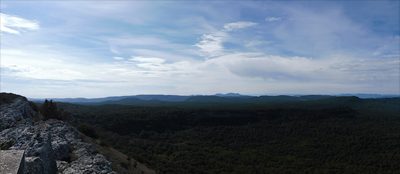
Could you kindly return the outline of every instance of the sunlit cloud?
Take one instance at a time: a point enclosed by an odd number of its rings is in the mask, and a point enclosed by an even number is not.
[[[227,34],[223,32],[217,32],[219,33],[209,34],[205,34],[201,37],[201,41],[198,43],[194,45],[198,47],[199,47],[201,51],[208,53],[209,53],[210,56],[215,56],[220,55],[223,50],[223,48],[222,44],[224,40],[227,36]]]
[[[0,13],[1,17],[1,24],[0,22],[1,27],[1,31],[13,34],[20,34],[20,31],[24,29],[31,30],[37,30],[41,27],[39,27],[39,23],[37,21],[33,21],[21,18],[17,16]]]

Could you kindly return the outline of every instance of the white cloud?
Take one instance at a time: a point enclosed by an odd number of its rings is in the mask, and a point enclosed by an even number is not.
[[[6,65],[1,65],[2,72],[2,76],[8,76],[12,77],[16,79],[20,78],[24,79],[28,78],[37,79],[48,79],[67,80],[71,80],[82,79],[82,73],[80,72],[68,69],[58,69],[44,68],[33,65],[33,66],[26,65],[4,64]]]
[[[33,30],[37,30],[40,28],[38,23],[37,21],[33,21],[21,18],[16,16],[0,13],[1,17],[1,24],[0,22],[2,32],[7,32],[13,34],[20,34],[20,31],[17,31],[22,29]],[[10,29],[13,28],[15,29]]]
[[[200,52],[192,47],[194,45],[188,45],[180,43],[174,43],[160,38],[165,36],[156,35],[152,36],[125,35],[121,35],[116,37],[105,37],[99,38],[108,44],[111,52],[117,55],[131,55],[147,57],[160,57],[165,58],[169,61],[194,60],[193,56],[198,56]]]
[[[225,31],[232,31],[238,29],[249,27],[256,25],[257,25],[257,23],[251,22],[234,22],[236,23],[231,23],[225,24],[223,28],[224,28]]]
[[[273,56],[269,56],[259,53],[236,53],[226,55],[213,59],[213,62],[222,65],[228,69],[232,73],[240,76],[254,78],[261,78],[268,81],[302,81],[306,80],[307,81],[320,80],[322,74],[316,74],[315,72],[322,69],[326,69],[326,63],[313,60],[309,58],[299,57],[289,57]]]
[[[257,23],[251,22],[236,22],[234,23],[229,23],[224,25],[223,29],[219,30],[221,31],[214,32],[210,34],[205,34],[201,36],[201,41],[194,45],[195,46],[199,47],[201,51],[206,53],[207,54],[203,56],[210,57],[214,57],[223,55],[225,50],[224,51],[223,42],[224,42],[230,37],[229,34],[230,31],[234,31],[235,30],[253,26],[258,24]]]
[[[223,48],[222,44],[225,39],[227,36],[227,34],[223,32],[217,32],[219,33],[209,34],[205,34],[201,37],[201,41],[198,43],[193,46],[195,46],[199,47],[201,51],[208,53],[211,57],[220,55],[223,50]]]
[[[279,17],[269,17],[264,20],[271,22],[272,21],[281,21],[281,18]]]
[[[139,57],[133,56],[130,60],[141,63],[146,63],[157,64],[161,64],[165,62],[165,59],[157,58],[141,57]]]
[[[132,61],[136,64],[137,68],[138,67],[147,69],[153,71],[153,72],[151,73],[155,73],[154,71],[161,71],[170,70],[170,68],[164,65],[165,59],[148,57],[138,57],[134,56],[129,60]]]
[[[309,84],[310,83],[326,83],[340,85],[366,85],[372,88],[382,85],[391,86],[390,89],[396,89],[392,86],[398,86],[400,70],[398,67],[400,60],[395,58],[378,59],[350,60],[346,57],[340,57],[325,59],[323,60],[319,59],[315,60],[311,58],[301,57],[286,57],[266,55],[259,53],[235,53],[208,60],[204,63],[211,64],[216,64],[227,69],[233,74],[243,77],[253,79],[262,79],[265,81],[260,83],[261,84],[268,82]]]
[[[13,34],[19,34],[19,32],[15,30],[9,28],[2,25],[1,26],[1,31],[3,32],[7,32]],[[3,23],[2,21],[1,23]]]
[[[36,59],[43,56],[36,51],[25,52],[16,50],[1,52],[5,59],[2,63],[2,78],[24,79],[61,80],[57,86],[46,86],[47,89],[60,89],[71,90],[65,84],[74,84],[74,88],[83,90],[95,95],[94,91],[88,90],[92,88],[98,92],[106,92],[102,95],[113,95],[108,93],[110,87],[120,91],[128,90],[127,94],[137,93],[139,91],[146,93],[193,94],[210,94],[228,90],[236,92],[245,93],[250,90],[257,94],[269,92],[274,93],[311,93],[320,92],[325,93],[335,91],[339,93],[362,87],[369,90],[383,84],[390,85],[383,88],[393,91],[394,82],[398,81],[398,68],[399,60],[395,58],[379,60],[350,61],[340,57],[327,60],[319,60],[303,57],[287,57],[266,55],[262,53],[241,53],[227,54],[196,62],[182,61],[170,62],[166,58],[135,56],[129,59],[107,63],[92,63],[88,64],[60,61],[48,61],[48,59]],[[20,58],[22,56],[32,57],[36,60],[23,62]],[[164,86],[169,88],[154,88],[154,90],[146,89],[142,86]],[[92,79],[103,83],[88,81],[81,81],[85,79]],[[67,60],[72,58],[61,58]],[[14,59],[10,59],[12,54]],[[63,57],[67,55],[57,55]]]
[[[63,73],[67,75],[80,75],[83,74],[77,71],[75,71],[68,69],[57,69],[54,71]]]
[[[115,54],[121,54],[120,51],[115,47],[117,46],[110,45],[110,52],[114,53]]]
[[[113,59],[118,60],[124,60],[124,58],[120,57],[113,57]]]

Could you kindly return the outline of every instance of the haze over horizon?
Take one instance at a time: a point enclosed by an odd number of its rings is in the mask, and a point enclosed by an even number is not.
[[[324,94],[328,95],[356,93],[375,94],[400,94],[400,1],[277,1],[189,1],[31,1],[1,1],[1,92],[11,92],[31,98],[97,98],[111,96],[122,96],[144,94],[201,95],[210,95],[233,92],[245,95],[316,94]]]

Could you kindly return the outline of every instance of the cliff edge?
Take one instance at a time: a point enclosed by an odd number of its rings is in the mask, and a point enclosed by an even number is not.
[[[57,173],[68,174],[99,173],[103,174],[110,173],[117,173],[111,170],[111,163],[107,160],[105,156],[101,154],[96,150],[90,144],[82,142],[78,137],[78,131],[72,126],[65,122],[59,120],[51,119],[44,121],[40,120],[40,114],[32,108],[26,98],[19,96],[9,102],[5,102],[0,105],[0,150],[25,150],[25,174],[53,174]]]

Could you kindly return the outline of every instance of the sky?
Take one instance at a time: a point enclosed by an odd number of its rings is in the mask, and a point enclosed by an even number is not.
[[[248,95],[329,94],[327,95],[357,93],[382,94],[400,94],[400,46],[399,1],[188,1],[7,1],[1,1],[1,92],[12,92],[31,98],[67,98],[84,97],[89,98],[143,94],[204,95],[233,92]]]

